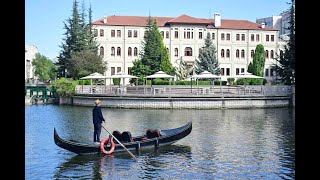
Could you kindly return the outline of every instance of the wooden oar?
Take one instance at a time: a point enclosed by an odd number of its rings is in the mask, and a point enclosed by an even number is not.
[[[117,141],[131,156],[137,161],[138,160],[124,145],[112,134],[103,126],[102,127]]]

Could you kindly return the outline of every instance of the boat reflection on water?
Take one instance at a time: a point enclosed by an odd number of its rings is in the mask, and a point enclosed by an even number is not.
[[[165,146],[158,149],[141,150],[137,152],[131,152],[139,159],[136,161],[127,153],[121,153],[114,155],[106,155],[102,154],[90,155],[77,155],[65,162],[56,167],[56,170],[54,175],[54,179],[113,179],[119,177],[123,177],[127,175],[130,177],[143,178],[154,177],[153,173],[160,169],[164,169],[172,165],[168,164],[174,159],[178,161],[187,161],[191,160],[191,146],[175,145],[168,145],[170,146]]]

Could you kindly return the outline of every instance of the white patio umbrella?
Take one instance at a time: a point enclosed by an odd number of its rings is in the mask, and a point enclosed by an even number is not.
[[[147,79],[145,80],[149,79],[164,78],[168,78],[173,79],[174,77],[174,76],[169,75],[162,71],[159,71],[151,75],[144,77]],[[170,93],[171,91],[171,86],[170,88]],[[151,85],[152,87],[152,84]]]
[[[197,87],[198,85],[198,79],[212,79],[219,78],[220,80],[220,90],[222,94],[221,78],[221,76],[215,75],[208,71],[204,71],[199,74],[197,74],[191,77],[192,79],[196,79],[197,81]]]
[[[127,79],[134,78],[139,78],[136,76],[130,75],[123,72],[120,72],[116,73],[117,74],[111,76],[111,78],[119,78],[123,79],[123,86],[125,82],[124,83],[124,79],[129,78]]]
[[[104,79],[105,81],[105,86],[106,84],[106,79],[110,79],[112,77],[105,76],[99,73],[95,72],[96,73],[93,73],[87,76],[80,78],[81,80],[90,79],[91,81],[91,87],[92,85],[92,79]]]

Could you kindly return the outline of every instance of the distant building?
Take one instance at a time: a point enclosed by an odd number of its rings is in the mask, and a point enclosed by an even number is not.
[[[290,26],[289,22],[290,20],[290,11],[286,11],[277,16],[273,16],[264,18],[260,18],[256,19],[256,23],[262,24],[260,23],[265,23],[266,26],[279,30],[279,39],[282,40],[288,40],[289,37],[288,36],[289,31],[288,29]]]
[[[246,72],[249,64],[253,59],[255,53],[255,49],[258,44],[263,44],[266,52],[265,77],[269,82],[276,78],[275,71],[271,68],[275,62],[276,55],[280,53],[283,42],[279,42],[279,30],[265,26],[265,24],[252,22],[245,20],[240,20],[222,19],[220,13],[215,13],[211,19],[192,17],[184,14],[177,17],[151,17],[157,20],[159,30],[162,35],[164,43],[168,50],[171,62],[176,67],[181,59],[185,61],[191,67],[195,67],[195,61],[198,57],[200,48],[204,46],[204,40],[209,32],[213,43],[216,47],[217,53],[217,58],[220,64],[222,80],[227,80],[227,78]],[[131,68],[134,60],[140,57],[139,53],[142,49],[141,43],[144,38],[148,16],[119,16],[113,15],[96,20],[93,24],[93,31],[99,45],[99,53],[108,64],[108,68],[104,74],[108,76],[113,75],[118,72],[123,72],[131,74]]]
[[[36,46],[32,45],[25,45],[25,80],[32,79],[36,78],[35,77],[34,70],[34,66],[33,68],[32,62],[35,57],[35,54],[38,53],[38,50]]]

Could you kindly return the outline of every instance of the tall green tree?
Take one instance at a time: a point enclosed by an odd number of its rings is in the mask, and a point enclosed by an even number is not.
[[[258,44],[256,47],[254,57],[252,63],[250,62],[249,66],[248,67],[248,72],[249,72],[255,75],[263,77],[264,73],[265,61],[266,57],[266,53],[262,44]]]
[[[62,50],[61,51],[58,57],[58,61],[57,64],[59,68],[58,71],[60,76],[65,76],[66,69],[70,69],[71,68],[70,64],[71,54],[73,52],[78,52],[82,50],[83,50],[87,43],[86,37],[87,38],[86,34],[87,32],[85,28],[84,16],[85,14],[83,10],[82,13],[79,13],[79,9],[77,0],[74,0],[73,5],[72,12],[72,16],[68,18],[66,22],[64,22],[64,29],[67,31],[64,33],[65,37],[63,40],[62,45],[60,46]]]
[[[191,74],[192,73],[194,68],[193,67],[189,67],[187,64],[187,62],[186,62],[181,58],[179,61],[178,65],[175,69],[175,73],[179,79],[180,80],[184,80],[188,78]]]
[[[218,75],[220,74],[220,70],[219,63],[216,56],[216,49],[213,43],[212,44],[210,33],[207,33],[207,35],[205,39],[205,44],[200,50],[199,55],[197,60],[196,58],[196,63],[195,70],[196,74],[198,74],[204,71],[208,71],[212,73],[213,74]]]
[[[75,52],[71,53],[71,58],[70,63],[72,68],[70,69],[70,73],[74,79],[78,79],[84,76],[86,76],[95,72],[97,72],[102,74],[105,72],[107,67],[107,63],[103,61],[102,57],[97,55],[93,50],[87,49],[79,52]]]
[[[291,0],[290,6],[289,27],[288,26],[289,32],[289,40],[286,40],[286,44],[284,46],[284,51],[278,55],[276,59],[277,63],[272,66],[275,71],[277,75],[277,81],[282,84],[289,85],[294,85],[295,83],[295,1]]]
[[[32,64],[35,68],[35,75],[37,75],[38,76],[40,80],[44,81],[45,80],[53,79],[56,77],[56,73],[55,72],[57,67],[56,66],[50,59],[45,56],[40,54],[41,53],[37,53],[35,56],[35,57],[32,62]]]
[[[157,26],[157,21],[149,16],[148,20],[147,21],[147,25],[144,39],[142,42],[143,51],[140,51],[140,55],[141,59],[136,60],[132,68],[132,73],[137,76],[141,75],[145,76],[153,74],[158,71],[163,71],[168,74],[173,74],[174,72],[174,68],[171,63],[168,51],[163,42],[163,38],[159,31],[158,24]]]

